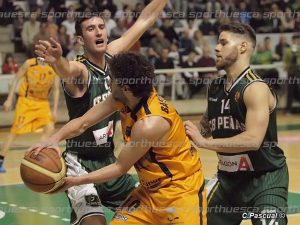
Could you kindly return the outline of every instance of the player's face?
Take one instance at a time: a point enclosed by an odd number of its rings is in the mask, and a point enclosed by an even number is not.
[[[115,100],[120,101],[124,103],[125,103],[125,98],[124,94],[122,90],[122,87],[119,85],[118,85],[117,81],[113,78],[111,76],[110,85],[112,95]]]
[[[233,34],[229,32],[223,31],[220,35],[218,41],[218,43],[215,49],[216,57],[216,66],[218,70],[227,68],[234,64],[237,61],[238,57],[238,46],[239,44]]]
[[[107,33],[106,29],[105,24],[102,18],[96,16],[84,21],[81,25],[82,29],[82,40],[84,45],[85,51],[98,53],[102,53],[106,51],[108,39],[107,37]]]

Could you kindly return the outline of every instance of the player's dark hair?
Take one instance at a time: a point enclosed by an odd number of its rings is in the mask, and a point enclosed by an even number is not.
[[[221,25],[219,29],[220,31],[220,33],[224,31],[232,32],[232,33],[244,35],[250,39],[252,43],[254,49],[256,45],[256,36],[255,32],[251,26],[246,24],[244,24],[237,22],[233,22],[231,23],[226,23]]]
[[[94,17],[98,17],[102,19],[104,22],[103,16],[102,18],[101,14],[94,15],[93,13],[87,13],[83,12],[83,14],[82,14],[78,16],[77,16],[75,24],[75,29],[76,35],[81,36],[82,36],[82,26],[81,26],[84,21],[90,19]]]
[[[110,60],[109,65],[110,70],[112,78],[116,80],[117,84],[120,86],[128,85],[131,91],[135,97],[149,97],[153,89],[153,81],[155,77],[153,65],[142,55],[133,53],[121,53],[116,55]]]

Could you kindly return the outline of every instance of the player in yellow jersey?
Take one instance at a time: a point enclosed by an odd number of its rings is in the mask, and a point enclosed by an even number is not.
[[[158,225],[173,224],[198,225],[206,224],[206,197],[204,185],[204,179],[198,152],[192,147],[186,134],[182,120],[172,105],[157,94],[152,84],[154,76],[154,70],[151,64],[142,56],[131,53],[122,53],[113,57],[110,63],[112,95],[108,96],[106,100],[95,106],[82,116],[71,121],[45,142],[40,143],[29,149],[28,153],[38,154],[40,150],[46,147],[56,147],[59,141],[79,135],[89,127],[116,111],[120,111],[123,135],[125,144],[118,157],[116,162],[98,170],[82,176],[66,178],[64,187],[60,191],[66,190],[72,186],[93,183],[101,183],[118,177],[125,173],[134,165],[137,171],[141,185],[131,193],[116,213],[110,224],[128,224],[132,225],[143,224],[154,224]]]
[[[30,59],[26,60],[16,75],[14,79],[7,99],[4,103],[4,111],[9,111],[12,105],[13,100],[13,96],[19,80],[22,79],[19,92],[13,124],[9,134],[4,144],[0,153],[0,172],[5,172],[3,165],[4,158],[8,151],[11,144],[17,135],[33,132],[42,127],[43,127],[43,134],[41,138],[43,140],[47,138],[54,131],[54,123],[56,119],[56,115],[59,97],[59,81],[53,69],[48,64],[40,62],[35,57]],[[51,114],[48,98],[50,90],[53,86],[54,102],[54,106]]]

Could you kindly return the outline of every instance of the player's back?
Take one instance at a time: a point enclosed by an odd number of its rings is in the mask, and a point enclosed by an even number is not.
[[[149,98],[142,99],[133,111],[128,111],[128,107],[124,107],[121,111],[121,116],[124,140],[126,142],[130,140],[131,129],[135,122],[151,116],[160,116],[167,120],[170,123],[171,127],[164,139],[154,143],[141,143],[147,145],[152,146],[149,150],[135,165],[141,184],[146,188],[150,190],[154,190],[166,185],[171,181],[182,180],[201,170],[201,165],[198,152],[191,146],[190,141],[186,134],[182,120],[173,106],[160,96],[154,91]],[[157,129],[161,129],[158,126]]]

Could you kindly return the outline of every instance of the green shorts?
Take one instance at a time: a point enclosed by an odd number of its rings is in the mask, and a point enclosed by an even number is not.
[[[126,174],[118,178],[108,181],[104,183],[98,184],[91,184],[76,186],[68,189],[67,194],[72,210],[71,215],[71,224],[80,224],[83,219],[89,216],[97,215],[104,216],[103,207],[104,206],[114,211],[116,210],[127,197],[131,193],[138,183],[131,175]],[[111,164],[115,162],[116,160],[115,156],[111,155],[106,157],[100,161],[98,160],[88,160],[80,158],[77,154],[68,152],[64,154],[64,158],[66,162],[67,168],[67,176],[79,176],[99,169]]]
[[[289,179],[287,165],[274,171],[248,174],[238,174],[218,172],[217,177],[209,181],[206,186],[208,193],[207,197],[208,201],[208,211],[207,213],[208,225],[235,225],[240,224],[243,219],[251,219],[253,225],[287,225],[287,218],[285,213],[287,209],[288,187]]]

